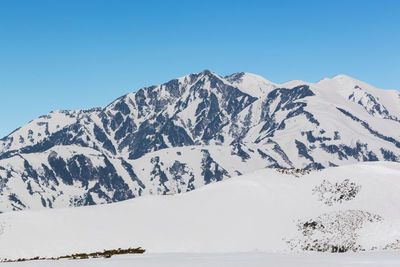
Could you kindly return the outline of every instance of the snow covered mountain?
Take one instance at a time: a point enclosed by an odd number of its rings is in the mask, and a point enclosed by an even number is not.
[[[190,252],[231,253],[257,251],[279,252],[295,250],[339,252],[338,251],[386,250],[400,249],[400,210],[398,206],[400,199],[400,164],[391,162],[370,162],[323,169],[319,171],[303,172],[290,171],[283,169],[265,169],[208,185],[188,193],[165,196],[148,196],[110,204],[85,207],[44,210],[30,210],[0,214],[0,259],[32,258],[37,256],[46,257],[54,257],[76,253],[101,251],[105,249],[136,247],[141,246],[148,252]]]
[[[293,81],[282,84],[275,84],[257,75],[246,73],[238,73],[223,77],[206,70],[200,73],[188,75],[157,86],[146,87],[117,99],[106,107],[76,111],[55,111],[32,121],[0,140],[0,211],[88,205],[115,202],[144,195],[159,194],[164,195],[190,191],[203,185],[267,167],[317,169],[365,161],[400,161],[400,95],[398,91],[382,90],[352,78],[342,75],[312,83]]]

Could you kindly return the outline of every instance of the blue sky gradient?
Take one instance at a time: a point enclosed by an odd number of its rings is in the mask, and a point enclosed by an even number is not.
[[[0,138],[18,127],[39,116],[58,109],[80,109],[106,105],[117,97],[145,86],[162,83],[174,78],[208,69],[223,75],[243,71],[259,74],[272,81],[278,83],[296,79],[314,82],[324,77],[345,74],[367,82],[377,87],[389,89],[400,89],[400,1],[379,0],[259,1],[126,1],[79,0],[36,1],[4,0],[0,3],[0,90],[1,94],[0,117]]]

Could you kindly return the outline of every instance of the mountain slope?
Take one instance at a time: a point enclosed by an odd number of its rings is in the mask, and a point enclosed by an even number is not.
[[[294,81],[279,85],[253,74],[239,73],[223,77],[207,70],[200,73],[188,75],[157,86],[146,87],[117,99],[104,108],[79,111],[55,111],[33,121],[0,140],[0,211],[18,210],[23,209],[89,205],[114,202],[150,194],[171,194],[190,191],[206,184],[267,167],[317,169],[365,161],[400,161],[400,94],[396,91],[380,90],[358,80],[342,75],[313,84],[299,81]]]
[[[87,207],[46,210],[33,210],[0,214],[1,233],[0,238],[0,258],[9,258],[64,255],[79,252],[99,251],[106,249],[142,246],[149,252],[225,252],[311,250],[334,251],[338,249],[348,250],[399,249],[400,228],[398,204],[400,200],[400,163],[376,162],[328,168],[320,171],[300,172],[284,170],[265,169],[200,188],[188,193],[169,196],[148,196],[112,204]]]

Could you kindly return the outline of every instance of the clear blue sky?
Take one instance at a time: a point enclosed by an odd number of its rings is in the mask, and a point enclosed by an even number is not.
[[[40,1],[0,0],[0,121],[0,138],[16,128],[41,115],[57,109],[79,109],[106,105],[117,97],[145,86],[161,83],[173,78],[208,69],[223,75],[243,71],[255,73],[275,82],[299,79],[313,82],[325,77],[343,73],[365,81],[377,87],[400,90],[400,1],[381,0],[371,1],[366,0],[270,1],[166,1],[72,0]]]

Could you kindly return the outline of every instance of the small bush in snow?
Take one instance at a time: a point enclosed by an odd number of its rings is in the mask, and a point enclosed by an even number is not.
[[[323,214],[313,219],[305,221],[300,221],[297,225],[299,233],[299,237],[286,241],[292,250],[298,249],[308,251],[333,252],[359,251],[364,249],[357,243],[358,237],[357,231],[362,228],[365,223],[371,223],[381,221],[382,219],[379,215],[375,215],[361,210],[347,210]]]
[[[357,185],[356,183],[352,182],[348,179],[343,180],[345,181],[333,183],[325,179],[321,184],[317,186],[312,190],[314,194],[318,196],[318,199],[328,206],[331,206],[337,203],[341,203],[344,201],[349,201],[355,198],[357,194],[361,189],[361,185]]]

